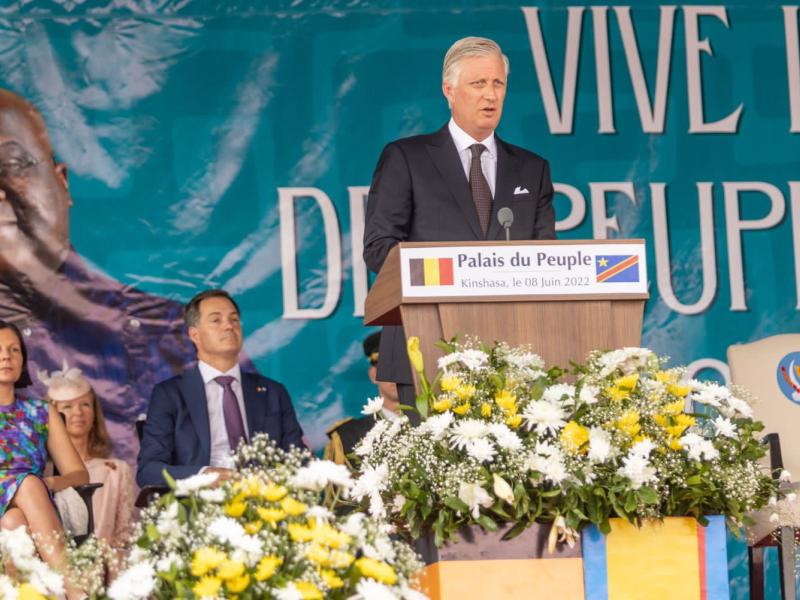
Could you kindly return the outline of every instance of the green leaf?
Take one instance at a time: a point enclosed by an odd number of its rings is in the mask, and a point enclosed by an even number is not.
[[[424,420],[428,417],[428,397],[424,394],[420,394],[416,399],[417,411]]]
[[[638,490],[637,495],[640,502],[647,504],[658,504],[660,500],[660,496],[654,488],[648,486],[644,486]]]
[[[485,530],[493,532],[498,530],[498,525],[492,519],[485,515],[480,515],[476,521],[479,525],[480,524]]]
[[[458,498],[454,496],[448,496],[443,499],[443,503],[448,507],[458,512],[465,514],[469,514],[469,508],[467,504]]]
[[[687,485],[692,486],[700,485],[702,483],[702,479],[700,475],[696,474],[687,478],[686,481]]]
[[[527,527],[530,524],[524,521],[519,521],[510,529],[502,536],[502,540],[508,540],[512,539],[522,533]]]

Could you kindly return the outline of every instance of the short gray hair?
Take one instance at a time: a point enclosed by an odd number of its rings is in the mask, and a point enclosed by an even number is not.
[[[442,76],[443,81],[453,86],[457,85],[458,79],[460,72],[460,60],[469,57],[480,56],[501,55],[504,64],[506,76],[509,72],[509,60],[503,52],[498,44],[491,39],[479,37],[466,37],[457,41],[450,47],[445,56],[443,65]]]

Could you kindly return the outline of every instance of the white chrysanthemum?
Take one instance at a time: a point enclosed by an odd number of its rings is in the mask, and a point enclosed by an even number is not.
[[[491,442],[485,438],[473,440],[465,446],[467,454],[479,462],[492,462],[496,453],[496,451]]]
[[[475,419],[464,419],[456,423],[450,430],[450,443],[453,448],[463,449],[473,441],[484,438],[489,432],[489,427],[485,422]]]
[[[498,447],[505,450],[515,451],[521,449],[523,444],[519,436],[506,425],[503,423],[493,423],[489,425],[489,430],[491,434],[495,439]]]
[[[592,427],[589,431],[589,446],[588,457],[590,461],[601,463],[605,461],[613,456],[613,450],[610,433],[600,428]]]
[[[13,564],[18,573],[26,575],[27,579],[41,594],[59,596],[63,593],[63,577],[54,571],[37,556],[33,541],[24,526],[20,526],[12,530],[0,530],[0,556],[3,556]]]
[[[451,371],[450,367],[459,363],[471,371],[478,371],[484,368],[488,363],[488,356],[484,351],[473,349],[466,349],[466,350],[451,353],[442,357],[437,361],[439,369],[446,372]]]
[[[645,438],[633,444],[629,452],[633,455],[641,456],[645,457],[649,457],[650,453],[654,450],[656,446],[654,442],[648,438]]]
[[[689,398],[694,402],[698,402],[719,409],[723,408],[723,403],[727,404],[727,402],[731,395],[730,390],[714,382],[706,382],[695,380],[690,380],[688,384],[691,390]]]
[[[682,447],[687,453],[690,459],[695,460],[713,460],[719,457],[719,453],[711,441],[704,438],[700,435],[694,432],[688,432],[683,435],[679,441]]]
[[[374,516],[381,518],[385,518],[385,507],[381,496],[381,492],[386,491],[388,484],[388,465],[383,463],[375,467],[367,467],[363,469],[359,477],[356,481],[351,491],[351,495],[355,500],[360,500],[368,495],[370,502],[370,513]]]
[[[197,474],[184,479],[180,479],[176,481],[175,496],[180,497],[187,496],[192,493],[208,487],[215,483],[219,477],[218,473],[208,471],[206,472]]]
[[[510,365],[518,369],[539,370],[544,369],[544,360],[537,354],[526,352],[511,352],[505,356],[506,362]]]
[[[792,475],[788,470],[784,469],[783,468],[779,476],[779,481],[782,482],[787,483],[792,481]]]
[[[223,489],[219,488],[212,489],[204,489],[199,491],[198,495],[202,500],[206,502],[215,503],[219,504],[225,501],[225,493]]]
[[[143,600],[150,597],[156,586],[156,579],[154,567],[150,562],[140,562],[130,567],[117,577],[107,590],[107,594],[111,600]]]
[[[723,436],[731,438],[736,438],[737,434],[737,427],[730,419],[720,416],[714,419],[713,423],[717,435]]]
[[[654,479],[656,475],[656,471],[650,464],[649,458],[645,455],[638,453],[631,452],[627,457],[623,458],[623,466],[618,469],[619,474],[628,478],[631,482],[632,489],[636,490]]]
[[[753,418],[753,410],[749,403],[732,395],[727,398],[727,404],[734,413],[726,416],[733,416],[737,413],[747,418]]]
[[[360,414],[367,415],[376,415],[382,412],[383,406],[383,399],[380,395],[375,397],[367,400],[367,402],[362,409]]]
[[[637,371],[646,365],[649,359],[654,356],[653,352],[646,348],[627,347],[620,349],[604,353],[598,359],[598,363],[601,367],[600,376],[605,377],[619,369],[625,374],[631,374]]]
[[[249,554],[253,554],[261,552],[261,545],[259,538],[247,534],[241,524],[232,518],[226,517],[218,517],[209,524],[207,531],[210,536],[220,542],[228,544]]]
[[[172,502],[166,509],[159,514],[156,523],[156,529],[163,538],[168,539],[178,539],[182,537],[182,530],[181,525],[178,519],[179,505],[177,502]]]
[[[323,460],[313,460],[306,465],[300,468],[290,480],[290,484],[299,488],[314,491],[320,491],[325,488],[328,484],[333,484],[346,489],[350,488],[353,484],[349,469],[344,465],[337,464],[331,461]]]
[[[155,572],[169,572],[173,565],[178,569],[180,569],[185,565],[180,555],[174,552],[171,552],[166,555],[161,557],[156,561],[155,568]]]
[[[543,393],[542,400],[553,403],[559,403],[564,402],[569,403],[574,402],[575,394],[575,386],[568,384],[555,384],[545,389]]]
[[[401,598],[404,600],[429,600],[426,595],[414,589],[409,587],[404,583],[400,590]]]
[[[343,524],[339,527],[341,531],[353,537],[358,537],[363,532],[364,526],[364,520],[367,518],[365,514],[361,512],[356,512],[349,515]]]
[[[306,517],[310,519],[312,518],[322,522],[328,522],[335,518],[335,515],[327,508],[323,506],[319,505],[309,507],[305,514]]]
[[[18,597],[18,593],[12,580],[7,576],[3,574],[0,574],[0,598],[11,600],[16,600]]]
[[[478,484],[461,482],[459,487],[458,498],[464,502],[469,507],[472,517],[476,520],[480,515],[480,508],[483,507],[487,508],[493,504],[493,500],[488,492]]]
[[[537,471],[541,473],[545,479],[550,481],[555,484],[559,484],[568,477],[568,473],[564,461],[563,453],[555,446],[543,443],[539,443],[536,447],[535,451],[527,457],[525,466],[529,470]]]
[[[348,600],[400,600],[401,597],[396,594],[391,588],[383,584],[369,578],[363,578],[357,583],[356,590],[356,594]]]
[[[601,392],[601,388],[597,386],[590,384],[584,384],[578,396],[579,401],[584,404],[593,404],[597,403]]]
[[[549,433],[555,436],[566,424],[565,418],[566,414],[563,408],[556,403],[541,400],[529,403],[522,412],[522,416],[525,422],[528,430],[534,429],[540,434]]]
[[[444,436],[452,423],[454,418],[453,414],[449,410],[442,413],[429,417],[421,423],[417,429],[419,433],[429,434],[431,438],[435,441],[441,440]]]

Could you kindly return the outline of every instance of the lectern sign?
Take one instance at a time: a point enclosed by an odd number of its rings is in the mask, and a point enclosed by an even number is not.
[[[400,249],[400,257],[403,298],[504,296],[593,296],[609,294],[641,297],[647,294],[647,274],[644,242],[632,241],[617,243],[601,243],[595,242],[568,244],[543,242],[466,245],[403,244]]]

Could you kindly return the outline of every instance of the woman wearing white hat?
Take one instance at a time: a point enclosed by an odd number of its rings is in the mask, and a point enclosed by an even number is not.
[[[101,406],[89,382],[78,369],[69,367],[65,360],[62,370],[48,374],[42,371],[38,374],[43,383],[48,386],[47,397],[64,417],[67,432],[87,469],[92,483],[102,483],[103,487],[94,492],[93,507],[96,537],[104,539],[112,548],[119,549],[125,546],[133,524],[136,489],[130,466],[122,460],[110,458],[112,444],[107,432]],[[86,513],[82,502],[72,489],[56,494],[56,500],[66,525],[79,531],[85,531]]]

